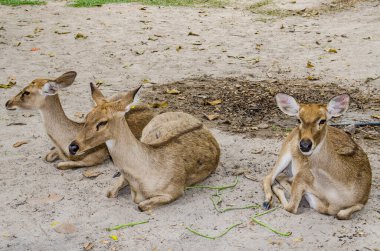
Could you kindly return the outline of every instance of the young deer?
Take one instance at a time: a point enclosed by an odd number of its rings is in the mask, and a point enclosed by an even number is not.
[[[71,156],[67,150],[67,146],[72,141],[83,126],[83,123],[78,123],[71,120],[66,116],[62,108],[58,94],[58,90],[69,86],[73,83],[77,74],[73,71],[65,73],[56,79],[35,79],[14,97],[6,102],[6,109],[13,110],[16,108],[31,110],[39,110],[42,116],[45,128],[48,135],[56,147],[46,155],[45,160],[49,162],[53,162],[60,159],[65,161],[58,163],[57,168],[62,169],[67,169],[91,166],[102,163],[109,155],[105,145],[101,145],[95,149],[91,149],[82,156]],[[133,133],[140,138],[143,127],[153,118],[152,112],[148,109],[141,107],[134,113],[127,116],[128,122],[133,125]],[[114,99],[119,98],[116,95]]]
[[[276,184],[273,188],[274,192],[286,210],[292,213],[296,213],[303,194],[312,208],[323,214],[334,215],[339,219],[349,219],[354,212],[361,210],[368,200],[371,186],[371,168],[366,153],[343,131],[325,124],[330,118],[339,116],[347,111],[349,104],[349,96],[345,94],[333,98],[327,105],[317,104],[298,104],[294,98],[285,94],[277,94],[276,99],[278,106],[286,115],[297,116],[300,124],[288,136],[282,146],[279,158],[270,174],[264,178],[263,183],[265,197],[264,208],[270,208],[272,201],[272,186],[276,178],[283,170],[289,166],[293,175],[289,202],[286,198],[284,191]],[[281,184],[286,185],[287,181],[282,178]]]
[[[130,102],[131,96],[135,96],[139,89],[135,89],[134,94],[117,101],[109,102],[99,95],[99,91],[93,86],[92,96],[97,105],[87,116],[85,126],[70,145],[70,153],[74,155],[106,143],[114,164],[121,170],[121,175],[112,189],[108,191],[107,197],[113,198],[117,197],[119,190],[130,184],[132,200],[136,203],[141,211],[150,210],[157,206],[169,203],[183,195],[186,187],[203,180],[211,174],[218,166],[220,154],[219,145],[211,133],[199,120],[188,114],[180,112],[168,112],[155,116],[144,129],[140,142],[132,133],[128,122],[124,118],[124,114],[134,110]]]

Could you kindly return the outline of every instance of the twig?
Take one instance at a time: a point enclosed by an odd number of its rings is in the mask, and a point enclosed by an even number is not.
[[[292,232],[282,232],[280,231],[275,229],[268,225],[263,222],[259,221],[257,218],[261,216],[272,212],[276,210],[278,208],[273,208],[273,209],[256,214],[255,215],[251,217],[251,220],[258,224],[262,226],[279,235],[287,237],[288,236],[292,235]]]
[[[117,230],[129,227],[132,227],[137,225],[144,224],[149,222],[149,220],[144,220],[146,221],[136,222],[132,222],[125,224],[118,225],[113,227],[107,228],[105,229],[108,231]]]
[[[237,185],[238,181],[238,176],[236,176],[235,182],[233,184],[222,186],[214,186],[200,185],[196,185],[188,187],[186,187],[186,189],[203,188],[207,189],[220,190],[218,191],[222,190],[235,187]]]
[[[226,230],[219,234],[215,236],[211,236],[204,234],[201,233],[187,226],[185,228],[194,234],[195,234],[202,237],[214,240],[221,237],[225,235],[232,229],[243,223],[241,222],[234,224],[227,228]]]

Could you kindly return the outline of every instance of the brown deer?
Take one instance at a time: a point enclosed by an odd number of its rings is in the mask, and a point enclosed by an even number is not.
[[[299,120],[299,124],[287,137],[282,145],[279,157],[272,171],[264,178],[263,183],[265,198],[264,207],[268,208],[272,205],[272,185],[279,174],[288,167],[293,175],[289,202],[279,185],[274,185],[273,190],[286,210],[295,214],[303,195],[312,208],[323,214],[333,215],[340,219],[349,219],[354,212],[361,210],[368,200],[371,187],[371,168],[367,155],[344,131],[327,125],[327,121],[334,117],[340,116],[348,110],[350,97],[345,94],[334,97],[327,105],[321,104],[298,104],[294,98],[282,93],[276,95],[276,100],[281,111],[290,116],[296,116]],[[290,185],[282,176],[280,184]]]
[[[128,122],[124,119],[124,114],[133,111],[133,104],[130,104],[131,96],[126,95],[123,99],[111,102],[105,100],[97,89],[92,85],[92,96],[97,105],[87,116],[85,125],[74,141],[69,146],[71,155],[80,154],[90,149],[106,143],[114,164],[120,169],[121,175],[112,189],[108,191],[107,197],[117,197],[119,190],[129,184],[131,189],[131,197],[141,211],[150,210],[157,206],[169,203],[183,195],[186,187],[203,180],[211,174],[218,166],[220,155],[219,145],[211,133],[199,120],[188,114],[180,112],[169,112],[158,115],[152,119],[144,129],[140,142],[132,133]],[[134,97],[140,88],[136,88],[133,95]]]
[[[101,145],[94,149],[90,149],[83,156],[74,156],[70,155],[67,149],[67,145],[71,142],[83,126],[83,123],[79,123],[71,120],[67,117],[62,108],[58,93],[58,90],[69,86],[74,82],[77,74],[73,71],[65,73],[56,79],[43,78],[34,80],[11,99],[6,102],[6,109],[13,110],[16,108],[31,110],[39,110],[42,116],[44,126],[48,135],[56,147],[46,155],[45,160],[49,162],[53,162],[59,159],[65,160],[57,164],[57,169],[68,169],[80,167],[86,167],[99,164],[109,157],[108,151],[105,145]],[[144,126],[150,121],[153,116],[151,110],[144,107],[139,107],[125,117],[132,126],[133,132],[136,137],[140,137]],[[116,100],[121,97],[118,95],[110,99]]]

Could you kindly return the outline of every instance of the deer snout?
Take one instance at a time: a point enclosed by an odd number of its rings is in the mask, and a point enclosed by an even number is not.
[[[313,143],[312,142],[310,139],[302,139],[299,144],[299,146],[300,150],[304,153],[307,153],[311,151]]]
[[[15,108],[12,108],[11,104],[11,100],[8,100],[5,105],[6,109],[9,110],[15,110]]]
[[[78,144],[74,141],[69,145],[69,151],[71,155],[74,155],[78,152],[79,148]]]

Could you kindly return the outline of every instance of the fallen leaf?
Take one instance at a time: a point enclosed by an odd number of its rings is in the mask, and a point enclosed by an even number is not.
[[[198,46],[203,44],[199,41],[197,41],[191,44],[195,45],[199,45]]]
[[[304,239],[301,237],[297,238],[294,238],[293,241],[295,243],[299,243],[303,241]]]
[[[54,221],[50,223],[51,227],[53,227],[53,228],[59,224],[61,223],[58,221]]]
[[[92,243],[86,243],[83,245],[83,249],[87,251],[91,250],[94,246],[94,244]]]
[[[30,51],[36,52],[34,51],[39,51],[41,49],[39,48],[34,47],[30,49],[32,50]]]
[[[81,39],[87,39],[88,37],[88,36],[81,33],[77,33],[75,36],[75,38],[76,40]]]
[[[137,55],[143,55],[145,52],[145,50],[136,50],[135,53]]]
[[[49,57],[55,57],[55,53],[51,52],[47,54]]]
[[[70,234],[78,231],[76,227],[73,224],[69,223],[63,223],[55,227],[54,228],[54,229],[57,233]]]
[[[371,115],[371,117],[378,119],[380,119],[380,115],[378,115],[374,114],[376,115]]]
[[[84,171],[82,174],[84,177],[89,178],[93,178],[98,176],[104,173],[102,173],[102,172],[89,169],[89,170]]]
[[[332,53],[337,53],[337,50],[333,48],[328,48],[330,49],[326,49],[327,52]]]
[[[61,35],[72,33],[69,31],[59,31],[57,30],[53,32],[56,34]]]
[[[153,41],[159,40],[158,39],[158,38],[153,36],[151,37],[149,37],[148,40]]]
[[[309,76],[308,75],[307,80],[314,81],[319,80],[319,77],[313,76]]]
[[[314,66],[311,61],[308,61],[307,64],[307,66],[305,67],[309,68],[313,68]]]
[[[12,86],[16,85],[16,78],[12,76],[10,77],[8,77],[8,83],[6,84],[0,84],[0,88],[7,89],[11,88]]]
[[[145,7],[142,7],[138,10],[146,10],[148,8],[144,6]]]
[[[179,90],[175,89],[167,89],[166,92],[168,94],[172,94],[176,95],[181,93]]]
[[[207,103],[213,106],[217,105],[222,103],[222,100],[220,99],[212,101],[207,101]]]
[[[101,80],[96,80],[96,84],[95,82],[96,86],[97,88],[98,86],[98,88],[105,83]]]
[[[109,237],[115,241],[118,241],[118,236],[114,235],[109,235]]]
[[[178,46],[176,49],[177,53],[178,52],[182,49],[184,48],[182,46]]]
[[[266,129],[270,127],[269,125],[265,123],[262,123],[257,126],[259,129]]]
[[[211,115],[204,114],[204,115],[208,120],[212,121],[220,117],[219,116],[218,114],[209,114]]]
[[[191,31],[188,33],[188,36],[198,36],[200,35]]]
[[[13,144],[14,149],[15,148],[17,148],[25,144],[29,143],[29,141],[20,141]]]
[[[168,102],[166,101],[164,101],[160,103],[154,103],[150,106],[153,108],[164,108],[168,107]]]
[[[107,240],[101,240],[100,242],[103,244],[107,244],[111,242]]]

